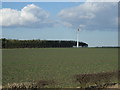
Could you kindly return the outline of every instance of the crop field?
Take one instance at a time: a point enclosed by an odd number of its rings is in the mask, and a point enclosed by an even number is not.
[[[79,86],[80,83],[76,82],[74,76],[79,74],[92,73],[96,73],[109,72],[116,71],[118,68],[118,49],[116,48],[32,48],[30,49],[3,49],[2,59],[3,71],[3,85],[7,85],[9,83],[22,83],[26,82],[43,81],[54,81],[54,85],[48,86],[51,87],[75,87]]]

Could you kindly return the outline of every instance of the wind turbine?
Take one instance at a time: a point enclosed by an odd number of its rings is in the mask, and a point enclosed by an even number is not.
[[[79,31],[80,31],[78,27],[77,34],[77,49],[79,46]]]
[[[77,30],[77,49],[79,46],[79,33],[84,26],[85,28],[85,25],[82,25],[80,24]]]

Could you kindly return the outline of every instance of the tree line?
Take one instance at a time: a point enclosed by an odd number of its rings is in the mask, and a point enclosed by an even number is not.
[[[63,40],[65,41],[61,40],[16,40],[3,38],[2,40],[1,38],[2,44],[2,48],[48,48],[63,47],[63,48],[66,47],[72,47],[76,46],[76,41],[67,41]],[[79,46],[84,47],[88,47],[88,44],[87,44],[83,42],[79,42]]]

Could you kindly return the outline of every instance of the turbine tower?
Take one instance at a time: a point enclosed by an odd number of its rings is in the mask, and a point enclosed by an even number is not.
[[[77,49],[79,46],[79,29],[78,27],[77,34]]]

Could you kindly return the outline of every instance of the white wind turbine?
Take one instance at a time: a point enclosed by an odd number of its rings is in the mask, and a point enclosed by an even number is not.
[[[77,49],[79,46],[79,29],[78,27],[77,34]]]
[[[82,27],[83,29],[84,25],[79,25],[78,29],[77,30],[77,49],[79,46],[79,33],[81,30]]]

